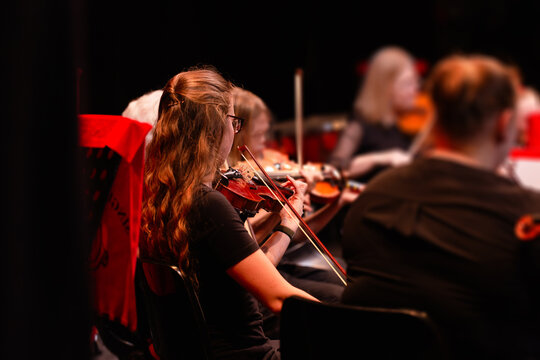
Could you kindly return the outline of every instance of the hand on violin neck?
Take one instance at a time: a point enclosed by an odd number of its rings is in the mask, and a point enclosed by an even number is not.
[[[298,180],[296,180],[289,176],[287,176],[287,181],[282,184],[282,186],[287,187],[291,189],[297,194],[304,196],[306,193],[308,189],[308,184],[305,182]]]
[[[300,174],[307,184],[307,190],[310,191],[314,187],[317,182],[321,181],[325,178],[324,177],[321,171],[313,169],[306,168],[298,170]]]

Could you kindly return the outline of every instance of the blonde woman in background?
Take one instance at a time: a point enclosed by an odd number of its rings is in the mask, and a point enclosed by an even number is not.
[[[419,75],[416,70],[413,57],[404,49],[394,46],[389,46],[376,51],[370,61],[364,80],[354,104],[352,116],[330,158],[330,163],[343,170],[346,176],[366,182],[374,176],[381,168],[409,163],[411,157],[407,151],[411,143],[411,137],[400,130],[397,125],[399,114],[412,108],[419,90]]]

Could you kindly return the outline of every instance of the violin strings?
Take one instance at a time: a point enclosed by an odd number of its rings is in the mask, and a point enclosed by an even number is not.
[[[292,210],[295,216],[300,222],[304,226],[304,230],[308,231],[312,237],[316,242],[320,249],[323,250],[327,257],[332,260],[335,266],[340,270],[343,275],[346,275],[346,272],[332,256],[330,253],[309,227],[302,219],[300,214],[298,214],[292,205],[288,201],[286,197],[281,194],[281,192],[278,192],[281,198],[288,206],[290,210]],[[258,162],[246,145],[237,147],[242,153],[245,151],[249,152],[250,157],[260,170],[266,179],[268,179],[274,189],[277,190],[277,187],[261,165]]]
[[[240,153],[242,157],[246,162],[259,177],[260,179],[278,201],[281,206],[286,210],[288,214],[296,223],[298,227],[303,233],[317,251],[327,263],[330,267],[335,273],[345,286],[347,285],[346,281],[342,278],[341,274],[336,270],[327,257],[315,243],[307,233],[300,223],[285,205],[279,198],[272,188],[268,185],[259,171],[255,169],[248,159],[247,159],[243,153]]]

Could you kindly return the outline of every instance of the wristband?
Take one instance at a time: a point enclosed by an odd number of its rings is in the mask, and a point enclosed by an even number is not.
[[[272,230],[275,232],[279,231],[287,235],[290,238],[291,242],[295,234],[295,231],[287,227],[280,224],[279,224]]]

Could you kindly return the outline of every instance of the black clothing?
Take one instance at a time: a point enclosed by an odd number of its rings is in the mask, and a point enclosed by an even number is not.
[[[279,339],[279,316],[271,312],[226,274],[225,270],[258,249],[258,246],[242,225],[247,217],[243,214],[238,214],[222,194],[205,187],[201,200],[197,200],[193,207],[198,209],[189,224],[193,235],[191,248],[195,259],[199,259],[199,275],[201,303],[211,330],[210,337],[216,339],[215,347],[223,348],[223,355],[241,359],[243,355],[250,359],[258,359],[263,353],[271,359],[278,358],[280,354],[275,348],[280,346],[278,342],[268,341],[268,337],[275,339]],[[325,301],[332,302],[339,302],[344,287],[336,281],[328,271],[287,264],[286,260],[278,265],[278,269],[282,276],[290,283]],[[250,329],[236,339],[223,339],[222,329],[225,325],[240,330],[244,328]],[[253,349],[243,349],[241,355],[227,348],[230,341],[238,341],[235,347],[251,345]],[[231,288],[236,290],[243,296],[240,301],[231,296]],[[220,324],[212,332],[212,323],[214,319]],[[232,333],[230,329],[223,333]],[[222,299],[220,304],[215,299]],[[218,219],[220,224],[213,223]],[[212,256],[207,255],[209,249]],[[221,262],[223,266],[215,266]],[[208,285],[203,288],[203,282]]]
[[[397,125],[387,126],[377,123],[368,122],[361,117],[352,117],[349,121],[347,127],[343,130],[339,141],[352,149],[351,156],[347,158],[342,158],[340,154],[332,154],[329,160],[329,163],[341,169],[347,168],[354,157],[358,155],[393,149],[400,149],[406,151],[410,146],[412,142],[412,137],[402,132]],[[360,182],[366,183],[383,170],[389,167],[378,165],[371,170],[355,179]],[[342,148],[338,145],[336,149]]]
[[[361,123],[363,131],[362,139],[357,149],[354,154],[355,155],[363,154],[376,151],[381,151],[396,148],[407,150],[411,143],[411,137],[402,132],[395,124],[391,126],[387,127],[380,124],[375,124],[360,120],[355,120]]]
[[[511,181],[490,172],[448,161],[435,159],[418,159],[409,165],[388,170],[373,179],[351,207],[345,219],[343,238],[343,254],[348,266],[349,284],[343,294],[343,303],[367,306],[406,307],[425,310],[439,327],[455,358],[469,358],[479,354],[488,358],[525,358],[527,353],[539,356],[540,342],[539,320],[537,306],[538,273],[531,274],[540,260],[540,244],[520,242],[514,235],[514,225],[523,214],[540,212],[540,194],[521,188]]]
[[[280,355],[275,342],[266,337],[262,328],[262,317],[257,300],[226,273],[227,269],[236,264],[259,249],[258,245],[245,229],[241,219],[236,211],[222,194],[204,186],[201,194],[195,200],[189,217],[190,247],[193,258],[198,260],[196,265],[199,284],[200,300],[206,319],[212,348],[217,359],[279,359]]]
[[[333,271],[311,267],[302,266],[292,262],[290,263],[285,262],[278,264],[277,269],[286,281],[296,287],[305,291],[319,300],[328,303],[340,303],[343,291],[345,287]],[[264,333],[272,339],[276,339],[280,338],[280,317],[272,312],[261,304],[261,311],[263,315],[263,327]]]

